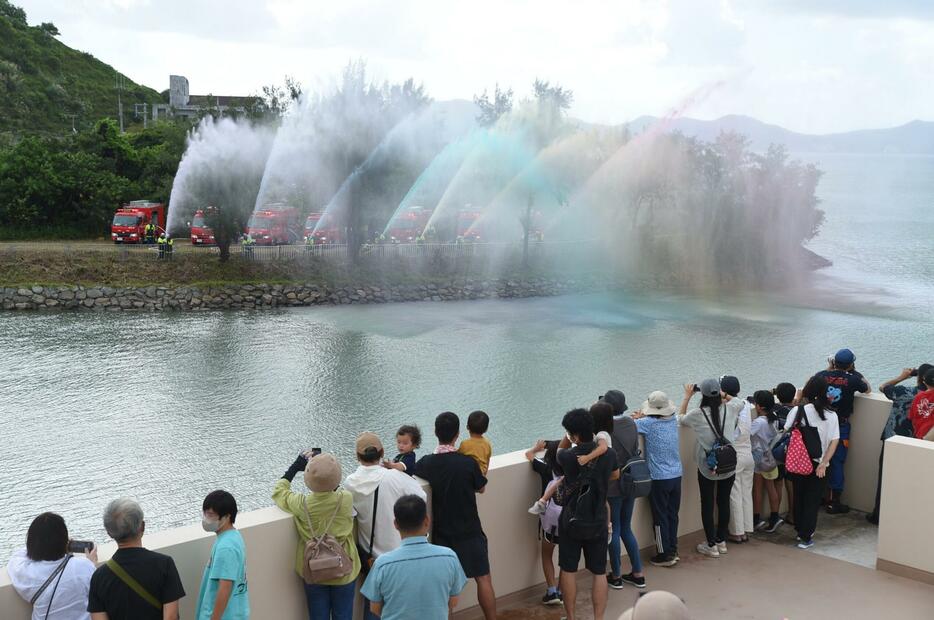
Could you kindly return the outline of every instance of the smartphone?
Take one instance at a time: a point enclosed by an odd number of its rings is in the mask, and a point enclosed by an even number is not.
[[[68,542],[67,551],[71,553],[87,553],[91,551],[94,547],[94,543],[91,541],[83,541],[73,540]]]
[[[916,368],[912,370],[909,376],[912,377],[916,377],[918,376],[918,372],[917,368]]]
[[[314,447],[316,448],[312,448],[308,451],[311,453],[312,457],[319,455],[322,453],[322,448],[318,447]]]
[[[700,392],[700,388],[698,384],[694,384],[693,387],[693,392]]]

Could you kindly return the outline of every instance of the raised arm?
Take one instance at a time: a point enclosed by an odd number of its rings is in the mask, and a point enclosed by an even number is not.
[[[906,380],[911,377],[915,369],[911,368],[904,368],[900,374],[895,378],[887,381],[881,384],[878,389],[882,392],[888,387],[893,386]]]

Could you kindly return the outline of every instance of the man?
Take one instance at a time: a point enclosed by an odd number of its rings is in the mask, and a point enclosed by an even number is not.
[[[451,548],[456,554],[467,577],[476,580],[478,601],[486,620],[494,620],[496,616],[496,603],[489,565],[487,539],[483,531],[477,508],[476,493],[483,490],[488,480],[483,476],[477,463],[473,458],[458,453],[456,445],[459,434],[459,420],[456,414],[447,411],[438,415],[435,421],[435,432],[439,445],[434,454],[424,456],[417,462],[414,474],[428,481],[432,489],[432,542]]]
[[[425,499],[416,495],[407,495],[398,499],[393,506],[394,526],[401,536],[401,546],[377,558],[361,590],[362,595],[370,601],[370,611],[382,620],[446,620],[456,607],[458,596],[466,584],[467,579],[456,554],[450,548],[430,544],[427,539],[430,524]]]
[[[89,588],[88,607],[92,620],[178,620],[179,599],[186,595],[172,557],[143,549],[142,540],[145,528],[144,515],[139,505],[133,500],[122,498],[111,502],[105,510],[103,522],[107,534],[117,542],[118,548],[111,560],[97,568],[92,577]]]
[[[877,485],[874,507],[873,511],[865,517],[871,524],[878,524],[880,511],[882,478],[885,441],[893,436],[913,437],[911,422],[908,417],[911,404],[917,394],[925,389],[923,379],[926,372],[934,366],[926,363],[921,365],[916,368],[905,368],[899,376],[882,384],[879,389],[892,403],[892,407],[881,437],[883,443],[880,452]],[[913,376],[917,376],[917,382],[915,386],[905,386],[900,384]]]
[[[368,572],[369,567],[375,559],[399,547],[401,543],[400,534],[394,526],[393,511],[397,501],[404,496],[416,496],[425,500],[426,494],[417,481],[402,471],[382,467],[381,462],[384,456],[384,449],[379,438],[374,433],[364,432],[356,439],[356,455],[360,466],[346,478],[344,487],[353,495],[353,505],[357,515],[357,545],[364,573]],[[369,605],[364,605],[364,619],[375,620],[376,616],[370,610]]]
[[[844,487],[844,466],[848,450],[850,427],[849,419],[853,412],[855,392],[869,393],[871,388],[861,374],[855,370],[855,354],[849,349],[841,349],[834,355],[827,370],[821,371],[815,374],[826,379],[828,386],[828,403],[838,416],[839,423],[840,441],[832,457],[829,469],[829,485],[831,496],[827,509],[828,514],[839,514],[849,512],[849,507],[841,500]]]
[[[576,575],[582,552],[586,569],[592,573],[593,620],[602,620],[605,612],[608,592],[606,569],[608,546],[606,526],[607,519],[606,502],[610,480],[619,480],[619,474],[615,451],[609,450],[587,466],[581,467],[578,463],[578,457],[590,453],[597,448],[593,433],[594,426],[593,419],[588,410],[577,409],[567,412],[562,421],[568,437],[574,448],[558,450],[557,462],[564,475],[563,483],[572,491],[564,505],[559,522],[559,550],[560,584],[568,620],[575,620],[576,587]],[[595,493],[588,504],[596,508],[592,516],[597,532],[583,535],[572,521],[580,515],[574,512],[579,499],[584,497],[584,492]]]
[[[909,413],[909,418],[911,422],[915,438],[920,439],[928,439],[934,426],[934,369],[930,369],[925,373],[924,378],[925,390],[916,395],[912,402]]]
[[[196,610],[197,620],[246,620],[249,616],[249,604],[246,574],[246,551],[242,535],[234,527],[237,511],[236,500],[228,491],[216,490],[207,495],[203,503],[202,528],[216,534],[209,561],[204,570]]]
[[[166,234],[164,232],[159,235],[157,242],[158,246],[158,259],[165,259],[167,242]]]
[[[154,242],[156,227],[151,219],[144,228],[145,244],[151,244]]]

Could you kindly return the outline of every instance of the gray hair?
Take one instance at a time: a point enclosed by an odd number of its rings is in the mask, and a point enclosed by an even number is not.
[[[138,538],[142,533],[144,516],[140,505],[134,500],[127,498],[119,498],[109,503],[104,512],[103,522],[105,529],[109,536],[119,543]]]

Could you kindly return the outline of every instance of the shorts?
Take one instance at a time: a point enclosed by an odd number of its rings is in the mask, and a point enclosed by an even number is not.
[[[766,480],[777,480],[779,477],[779,471],[778,466],[768,471],[762,472],[757,472]]]
[[[595,575],[605,575],[608,555],[608,542],[606,534],[587,541],[578,541],[565,534],[560,536],[559,553],[559,566],[562,571],[570,573],[577,572],[582,552],[586,569]]]
[[[456,540],[447,540],[436,536],[430,541],[435,544],[447,547],[454,551],[465,573],[466,577],[471,578],[481,577],[490,573],[487,538],[482,532],[479,536]]]
[[[551,533],[542,531],[542,538],[543,540],[555,545],[560,545],[560,537],[555,533]]]

